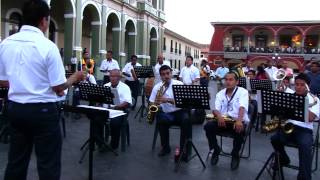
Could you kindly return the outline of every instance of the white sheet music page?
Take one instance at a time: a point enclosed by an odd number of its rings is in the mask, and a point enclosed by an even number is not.
[[[76,107],[87,108],[94,109],[98,110],[109,111],[109,118],[113,118],[125,115],[127,114],[122,111],[118,110],[108,109],[103,107],[99,107],[84,105],[79,105]]]

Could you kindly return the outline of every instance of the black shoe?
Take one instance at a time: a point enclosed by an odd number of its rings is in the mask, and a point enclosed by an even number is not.
[[[166,156],[164,155],[170,154],[171,150],[170,148],[162,148],[160,152],[158,154],[159,157]]]
[[[221,151],[220,147],[219,149],[213,151],[215,152],[212,154],[211,161],[211,165],[216,165],[218,163],[219,159],[219,155]]]
[[[290,164],[290,160],[288,156],[284,157],[281,157],[280,160],[280,168],[282,168],[284,166],[288,166]],[[279,169],[279,167],[277,159],[275,157],[275,161],[273,165],[272,164],[272,168],[274,171],[278,171]]]
[[[235,170],[238,169],[240,160],[240,157],[238,156],[232,156],[231,165],[231,170]]]

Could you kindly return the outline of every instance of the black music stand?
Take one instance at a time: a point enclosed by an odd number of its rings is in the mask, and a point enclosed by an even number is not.
[[[238,86],[243,88],[247,89],[247,78],[245,77],[240,77],[239,80]]]
[[[191,113],[190,110],[193,109],[210,109],[208,88],[203,86],[193,85],[173,85],[173,91],[175,103],[176,107],[179,108],[189,109],[189,117],[191,117]],[[191,138],[187,139],[186,140],[183,149],[175,168],[175,171],[178,171],[180,166],[183,155],[187,155],[187,148],[189,144],[191,145],[193,149],[196,153],[196,155],[190,156],[192,157],[186,161],[188,162],[191,160],[196,156],[198,157],[201,162],[203,166],[203,168],[206,168],[205,164],[200,155]]]
[[[275,88],[273,82],[269,80],[264,80],[250,79],[250,90],[252,94],[258,94],[258,99],[257,102],[261,99],[259,96],[261,95],[261,91],[259,90],[274,90]],[[265,119],[265,116],[264,116],[260,113],[259,112],[261,112],[261,108],[260,110],[258,105],[258,117],[257,115],[257,117],[255,130],[258,131],[259,127],[259,124],[262,124],[265,120],[262,120],[263,117]]]
[[[308,119],[308,101],[306,97],[294,94],[286,93],[277,91],[261,90],[261,103],[257,105],[261,107],[263,114],[277,115],[279,118],[277,132],[282,131],[281,126],[281,119],[294,119],[303,122]],[[279,152],[273,152],[269,157],[255,179],[258,180],[264,171],[271,162],[277,162],[277,172],[274,170],[272,175],[274,180],[276,173],[283,180],[284,178],[283,171],[279,159]],[[269,169],[267,169],[270,175]]]
[[[135,68],[134,66],[134,71],[135,71],[137,78],[142,78],[143,82],[143,86],[145,83],[145,79],[148,78],[154,77],[154,74],[152,66],[136,66]],[[141,121],[141,118],[144,117],[144,112],[147,111],[147,107],[145,105],[145,92],[143,87],[141,87],[142,91],[141,96],[142,103],[136,114],[134,118],[136,119],[140,111],[140,116],[139,121]]]
[[[90,103],[90,105],[97,103],[113,104],[113,95],[111,91],[110,87],[104,87],[104,86],[87,83],[80,83],[79,86],[80,99],[91,102]],[[89,145],[83,153],[83,154],[79,163],[81,163],[87,151],[89,151],[89,180],[92,180],[93,174],[92,167],[93,169],[93,152],[95,148],[95,142],[97,141],[101,141],[100,139],[95,136],[94,129],[95,120],[90,118],[89,117],[90,123],[90,133],[89,138],[81,148],[81,150],[88,145]],[[104,142],[100,142],[102,143],[110,150],[116,155],[118,154],[110,147]],[[109,116],[109,112],[107,110],[106,112],[106,116]],[[94,114],[89,114],[94,117],[96,115]]]
[[[3,118],[3,120],[4,121],[0,122],[0,142],[2,139],[4,143],[6,143],[8,142],[9,130],[8,121],[7,123],[6,117],[7,99],[9,88],[7,87],[0,87],[0,98],[3,98],[3,106],[0,112],[2,111],[2,114],[0,114]]]

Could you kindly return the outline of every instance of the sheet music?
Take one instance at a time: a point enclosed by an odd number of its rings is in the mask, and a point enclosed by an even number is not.
[[[120,98],[118,93],[117,88],[114,88],[110,87],[111,91],[114,96],[113,100],[114,104],[115,105],[119,105],[120,103]]]
[[[122,111],[118,110],[108,109],[103,107],[99,107],[84,105],[77,105],[77,107],[84,108],[88,108],[98,110],[109,111],[109,118],[113,118],[125,115],[127,114]]]

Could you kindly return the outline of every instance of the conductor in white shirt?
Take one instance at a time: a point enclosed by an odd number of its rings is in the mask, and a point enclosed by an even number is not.
[[[107,59],[103,60],[100,66],[100,71],[104,73],[104,78],[103,82],[104,84],[110,82],[110,71],[114,69],[116,69],[120,70],[119,64],[118,64],[117,60],[116,60],[112,58],[113,52],[109,50],[108,52],[107,50]]]
[[[186,85],[195,85],[200,83],[200,73],[199,69],[194,66],[193,63],[193,57],[191,56],[187,56],[186,59],[186,66],[182,68],[179,75],[180,81],[181,81]]]
[[[184,109],[177,108],[174,104],[174,98],[172,85],[182,85],[184,84],[180,81],[172,79],[172,70],[168,65],[163,65],[160,69],[161,80],[165,82],[165,87],[162,93],[163,95],[157,98],[157,93],[163,83],[161,82],[155,85],[150,96],[149,101],[152,103],[160,104],[160,109],[156,116],[157,122],[159,127],[159,131],[161,139],[161,144],[162,148],[158,155],[159,157],[164,156],[170,154],[171,150],[169,140],[169,130],[170,126],[174,125],[178,125],[181,129],[180,142],[180,152],[181,152],[186,139],[191,138],[192,134],[192,126],[190,118],[188,116],[188,111]],[[189,152],[190,154],[189,148],[187,148],[187,152],[188,151],[184,157],[182,157],[183,160],[187,160]]]
[[[132,104],[132,109],[134,109],[136,105],[137,99],[139,92],[140,87],[139,80],[136,75],[134,71],[134,67],[142,65],[137,62],[137,57],[136,55],[132,55],[130,60],[132,61],[130,62],[128,62],[125,66],[122,71],[123,75],[127,76],[126,77],[125,83],[130,87],[132,97],[135,99],[133,106]]]
[[[160,67],[163,67],[161,66],[166,65],[170,67],[170,62],[166,60],[164,60],[164,58],[162,54],[160,56],[159,54],[157,61],[158,59],[158,63],[155,66],[155,73],[154,71],[155,79],[155,84],[159,83],[160,82],[161,82],[160,72],[159,71]]]
[[[311,172],[312,162],[312,156],[313,134],[313,121],[319,118],[320,103],[318,98],[308,93],[307,87],[310,83],[310,79],[304,74],[302,73],[295,77],[295,94],[305,96],[307,96],[309,103],[309,118],[307,122],[302,122],[290,119],[289,118],[288,122],[293,124],[294,128],[293,132],[289,134],[286,134],[282,131],[277,132],[276,134],[271,137],[271,143],[273,147],[276,151],[280,153],[280,165],[283,166],[290,164],[290,159],[286,152],[283,146],[289,142],[293,142],[298,146],[299,154],[299,172],[297,178],[299,180],[311,180],[312,178]]]
[[[225,88],[220,91],[216,94],[215,107],[212,113],[216,118],[217,116],[217,121],[208,121],[204,127],[208,141],[210,150],[214,150],[211,161],[211,165],[216,165],[219,159],[219,155],[221,151],[221,147],[218,146],[216,135],[221,132],[230,133],[233,137],[233,148],[231,154],[232,154],[231,169],[234,170],[238,168],[239,164],[240,157],[239,153],[242,145],[244,141],[244,131],[245,127],[249,122],[248,114],[249,100],[249,95],[247,90],[241,87],[237,87],[238,81],[238,77],[236,73],[231,71],[225,75]],[[227,116],[231,118],[236,121],[233,123],[227,123],[223,117],[223,116]]]
[[[49,26],[49,20],[50,10],[48,5],[45,1],[39,0],[30,0],[23,5],[23,25],[19,32],[5,39],[0,45],[0,86],[9,82],[10,89],[8,95],[8,116],[10,128],[10,146],[8,156],[8,161],[4,177],[5,180],[18,180],[27,178],[28,165],[34,145],[37,160],[37,164],[39,179],[44,180],[56,180],[60,179],[61,167],[61,154],[62,142],[57,104],[59,100],[58,96],[63,96],[66,89],[83,78],[82,72],[75,73],[66,80],[64,67],[57,46],[45,37],[44,33],[46,33]]]

